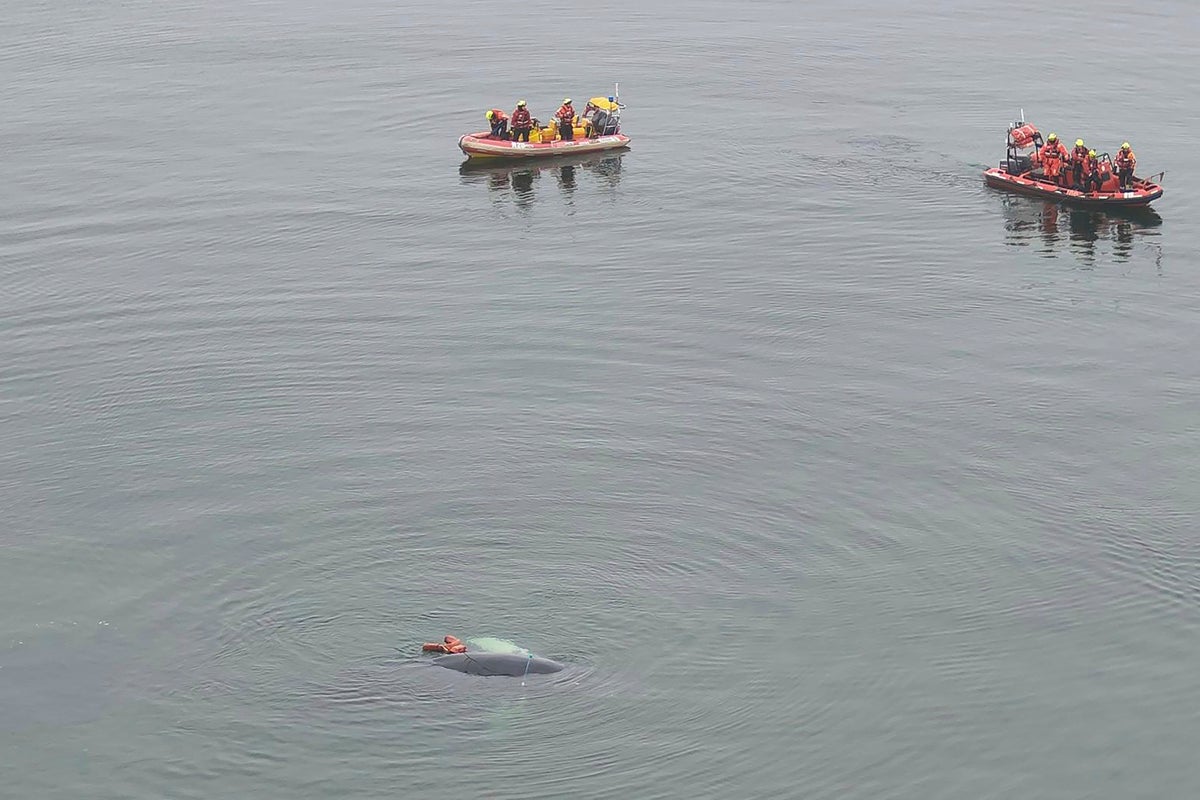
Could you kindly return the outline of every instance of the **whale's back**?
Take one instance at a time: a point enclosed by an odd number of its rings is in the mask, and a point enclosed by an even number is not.
[[[544,674],[557,672],[563,669],[563,665],[555,661],[535,656],[527,656],[511,653],[470,652],[466,653],[445,655],[434,658],[432,663],[450,669],[472,675],[520,677],[527,674]]]

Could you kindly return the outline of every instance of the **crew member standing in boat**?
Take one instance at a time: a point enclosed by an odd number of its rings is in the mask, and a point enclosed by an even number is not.
[[[1070,156],[1070,162],[1072,166],[1073,180],[1073,188],[1082,191],[1084,190],[1084,180],[1086,176],[1085,167],[1089,152],[1082,139],[1077,139]]]
[[[1116,156],[1116,166],[1121,190],[1125,190],[1132,189],[1132,183],[1134,172],[1136,165],[1136,157],[1132,150],[1129,142],[1124,142],[1121,147]]]
[[[569,141],[573,140],[573,129],[575,114],[572,104],[571,98],[565,98],[562,104],[555,115],[559,123],[560,138],[564,141]]]
[[[514,142],[524,141],[529,142],[530,133],[532,126],[532,120],[525,100],[519,100],[515,109],[511,117],[511,122],[512,138]]]
[[[508,118],[502,110],[493,108],[486,113],[491,126],[491,134],[492,138],[503,139],[508,139]]]
[[[1089,150],[1079,163],[1077,167],[1083,176],[1080,190],[1087,192],[1099,192],[1103,181],[1100,171],[1098,158],[1095,150]]]
[[[1039,152],[1039,157],[1042,163],[1044,175],[1047,180],[1059,184],[1063,165],[1068,156],[1066,149],[1059,140],[1056,133],[1051,133]]]

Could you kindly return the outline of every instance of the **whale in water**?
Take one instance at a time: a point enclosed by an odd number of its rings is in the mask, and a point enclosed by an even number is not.
[[[438,656],[432,660],[432,664],[467,674],[483,676],[499,676],[522,677],[528,674],[548,674],[564,670],[564,665],[558,662],[537,656],[503,652],[465,652]]]

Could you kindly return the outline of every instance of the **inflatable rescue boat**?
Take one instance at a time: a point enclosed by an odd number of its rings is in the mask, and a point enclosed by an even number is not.
[[[1098,208],[1126,208],[1146,206],[1163,195],[1163,187],[1158,183],[1166,173],[1159,173],[1148,179],[1133,177],[1130,187],[1122,190],[1109,153],[1097,155],[1102,182],[1098,191],[1085,191],[1064,185],[1057,180],[1046,176],[1038,162],[1037,154],[1044,142],[1041,134],[1036,127],[1021,120],[1010,124],[1007,136],[1006,159],[997,166],[984,171],[985,183],[991,188],[1058,201],[1081,207]]]
[[[583,115],[575,117],[572,140],[561,140],[557,123],[543,124],[535,118],[528,142],[520,142],[505,138],[494,137],[487,131],[462,135],[457,143],[468,159],[495,159],[516,160],[552,156],[564,156],[600,152],[628,147],[631,139],[620,131],[620,113],[624,106],[614,97],[595,97],[590,99]]]

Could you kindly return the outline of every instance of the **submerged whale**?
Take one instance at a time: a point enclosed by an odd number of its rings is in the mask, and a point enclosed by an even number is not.
[[[467,674],[483,676],[499,676],[522,677],[528,674],[546,674],[561,671],[565,665],[552,660],[535,656],[501,652],[467,652],[439,656],[433,659],[433,664]]]

